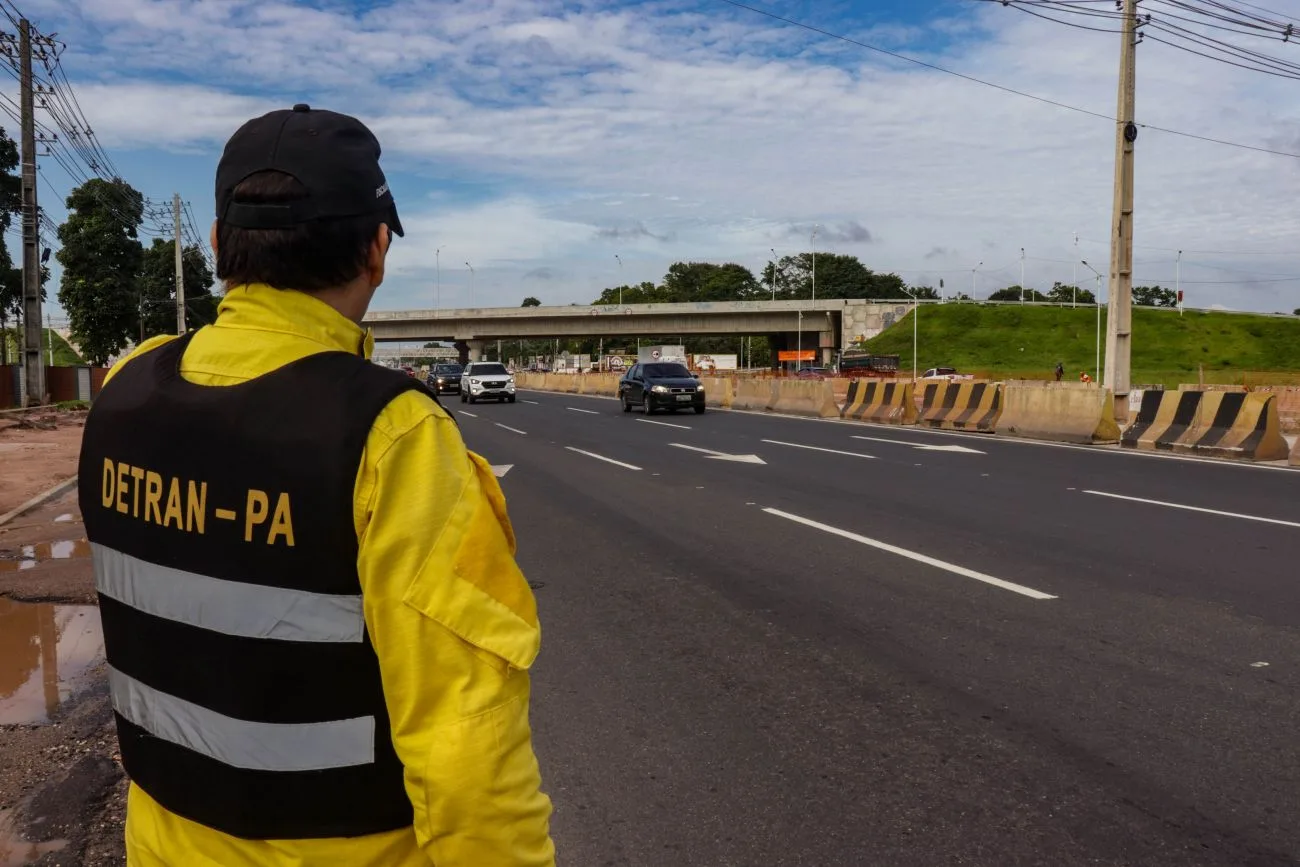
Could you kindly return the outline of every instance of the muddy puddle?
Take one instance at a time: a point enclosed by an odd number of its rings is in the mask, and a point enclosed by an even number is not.
[[[0,573],[25,571],[37,568],[42,562],[88,558],[91,554],[90,544],[84,539],[52,542],[23,546],[17,549],[0,549]]]
[[[88,671],[104,659],[103,635],[97,606],[82,605],[26,604],[0,597],[0,725],[48,723],[61,704],[69,699],[82,684]],[[4,840],[0,834],[0,867],[4,865]]]
[[[0,867],[19,867],[33,863],[46,854],[58,852],[67,847],[69,841],[63,840],[36,843],[26,842],[13,826],[10,810],[0,810]]]

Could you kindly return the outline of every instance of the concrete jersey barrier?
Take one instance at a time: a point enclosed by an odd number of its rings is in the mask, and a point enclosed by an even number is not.
[[[1111,390],[1083,384],[1065,383],[1043,383],[1035,385],[1008,385],[1003,389],[1002,412],[996,427],[997,434],[1086,444],[1119,442],[1121,433],[1114,414],[1114,402]]]
[[[732,406],[733,379],[726,377],[701,377],[700,384],[705,390],[706,406],[728,408]]]
[[[1144,393],[1136,421],[1124,432],[1121,444],[1125,447],[1147,450],[1163,450],[1260,461],[1285,460],[1290,449],[1281,434],[1275,395],[1271,394],[1199,391],[1156,392],[1149,391]]]
[[[849,384],[847,401],[841,413],[842,418],[890,424],[916,424],[918,417],[914,396],[914,385],[910,382],[887,382],[872,380],[855,380]]]
[[[840,414],[839,408],[835,401],[833,386],[829,380],[777,380],[772,393],[771,409],[778,413],[809,416],[821,418],[838,418]]]
[[[775,380],[761,379],[740,379],[735,384],[735,391],[732,397],[732,404],[731,408],[739,410],[758,411],[769,411],[775,402],[775,393],[776,389]]]
[[[929,382],[924,385],[923,404],[918,424],[941,429],[994,432],[1001,412],[1001,383],[979,382]]]

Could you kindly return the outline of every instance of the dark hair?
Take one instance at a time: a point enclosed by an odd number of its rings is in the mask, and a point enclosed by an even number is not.
[[[231,225],[217,218],[217,277],[230,287],[252,283],[264,283],[276,288],[313,292],[342,285],[357,277],[366,266],[370,246],[383,217],[382,213],[358,216],[316,220],[281,229],[251,229]],[[285,203],[305,198],[308,192],[296,178],[278,171],[263,171],[250,175],[234,188],[232,201],[252,203]]]

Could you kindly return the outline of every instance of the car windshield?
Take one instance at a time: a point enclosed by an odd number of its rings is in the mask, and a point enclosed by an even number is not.
[[[435,367],[435,373],[439,375],[456,374],[461,373],[462,369],[460,365],[456,364],[440,364]]]
[[[644,376],[657,378],[680,377],[690,377],[691,375],[687,368],[683,365],[674,363],[657,363],[644,365]]]
[[[497,375],[509,375],[504,365],[498,363],[474,364],[469,368],[468,372],[474,376]]]

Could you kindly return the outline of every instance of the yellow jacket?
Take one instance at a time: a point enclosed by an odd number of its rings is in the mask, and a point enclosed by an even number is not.
[[[485,460],[467,451],[453,421],[428,395],[407,391],[382,411],[370,432],[355,483],[354,509],[365,620],[379,660],[395,747],[405,769],[405,787],[414,808],[414,827],[364,837],[256,842],[235,838],[168,812],[134,784],[128,794],[126,840],[128,867],[441,867],[546,867],[555,863],[548,827],[552,804],[540,790],[540,771],[531,744],[528,671],[539,649],[540,631],[533,594],[514,560],[515,542],[501,490]],[[216,324],[197,332],[182,361],[181,373],[188,382],[219,386],[240,383],[314,353],[335,350],[371,354],[370,336],[329,306],[306,294],[253,285],[232,289],[223,299]],[[163,336],[146,341],[132,355],[147,352],[174,338]]]

